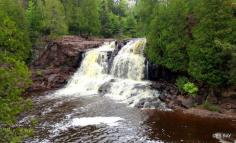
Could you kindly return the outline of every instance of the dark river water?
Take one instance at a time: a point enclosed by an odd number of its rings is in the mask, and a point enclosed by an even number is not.
[[[236,138],[236,121],[230,120],[221,120],[217,119],[201,118],[190,115],[186,115],[180,112],[166,112],[155,110],[144,110],[128,107],[124,104],[117,103],[107,97],[103,97],[93,95],[85,97],[73,98],[46,99],[43,97],[35,98],[34,101],[35,107],[20,122],[24,125],[32,116],[38,120],[38,124],[35,128],[35,137],[26,140],[25,142],[36,143],[40,142],[47,143],[60,142],[91,143],[160,143],[164,142],[177,143],[214,143],[226,141],[234,143]]]

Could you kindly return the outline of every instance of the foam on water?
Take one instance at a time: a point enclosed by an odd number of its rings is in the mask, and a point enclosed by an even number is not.
[[[119,125],[119,121],[125,120],[123,118],[117,117],[85,117],[83,118],[77,118],[73,119],[71,124],[74,128],[76,126],[80,126],[84,127],[82,126],[95,125],[104,124],[110,126],[117,126]]]

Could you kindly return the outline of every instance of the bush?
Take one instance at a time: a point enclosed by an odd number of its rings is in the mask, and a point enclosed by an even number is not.
[[[29,136],[32,135],[32,129],[25,128],[16,126],[17,121],[16,119],[19,114],[27,109],[29,109],[32,103],[28,100],[23,99],[20,95],[28,88],[31,83],[29,70],[26,65],[22,62],[17,60],[13,57],[0,52],[0,110],[0,142],[19,142],[24,139],[24,138]]]
[[[207,110],[215,112],[220,112],[220,110],[219,106],[213,104],[207,101],[204,101],[206,102],[199,106]]]
[[[184,86],[183,88],[185,92],[192,96],[196,96],[198,91],[198,87],[193,83],[189,82],[187,82]]]
[[[176,81],[176,86],[177,86],[179,90],[183,92],[185,90],[183,88],[186,83],[188,82],[188,78],[184,77],[178,77]]]
[[[179,77],[176,81],[176,85],[181,92],[184,92],[191,96],[196,96],[198,91],[198,87],[193,83],[188,80],[188,78],[184,77]]]

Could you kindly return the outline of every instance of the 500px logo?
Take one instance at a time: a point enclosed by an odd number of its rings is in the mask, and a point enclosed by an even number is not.
[[[216,133],[212,135],[212,137],[220,141],[221,142],[229,141],[227,140],[231,138],[231,133]],[[236,140],[230,140],[234,142],[231,143],[236,143]]]

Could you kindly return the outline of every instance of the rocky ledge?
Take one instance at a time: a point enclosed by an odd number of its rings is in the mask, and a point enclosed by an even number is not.
[[[75,71],[80,65],[83,55],[84,52],[90,49],[99,47],[101,45],[105,42],[108,41],[112,41],[112,39],[103,39],[93,38],[85,39],[78,36],[65,36],[59,39],[48,43],[48,44],[45,48],[41,50],[39,55],[37,56],[38,58],[31,64],[30,68],[32,72],[32,78],[33,82],[32,86],[28,89],[28,92],[32,93],[33,92],[39,92],[51,90],[63,87],[67,82],[69,78]]]
[[[180,111],[186,114],[191,114],[196,116],[212,118],[223,119],[236,119],[236,99],[233,97],[223,96],[220,98],[214,97],[216,96],[211,96],[207,97],[207,101],[213,104],[204,104],[206,99],[206,98],[203,94],[203,93],[195,97],[188,96],[180,92],[174,84],[170,82],[168,82],[164,80],[158,80],[157,82],[153,82],[152,87],[158,90],[160,93],[159,99],[167,104],[167,107],[176,111]],[[210,110],[218,110],[216,111],[208,111]],[[209,108],[208,110],[206,109]]]

